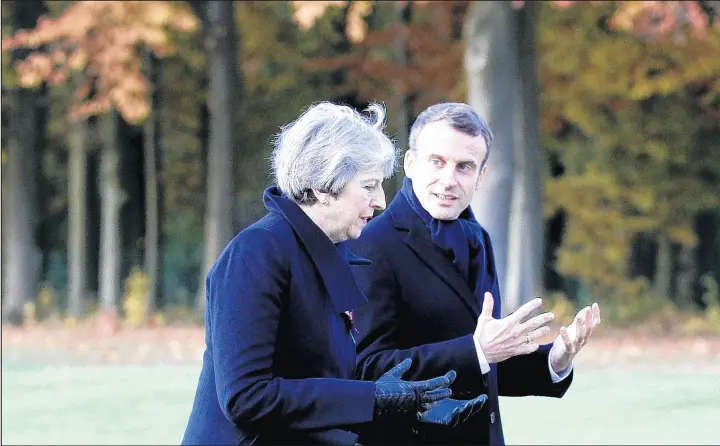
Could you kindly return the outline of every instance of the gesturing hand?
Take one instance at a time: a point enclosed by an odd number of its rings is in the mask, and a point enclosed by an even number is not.
[[[555,373],[559,373],[565,370],[569,366],[573,359],[586,343],[589,339],[593,331],[601,322],[599,305],[595,302],[592,307],[588,306],[579,311],[572,323],[569,327],[561,327],[560,333],[556,338],[550,351],[550,363]]]
[[[518,355],[530,353],[538,349],[539,345],[535,340],[549,332],[550,328],[546,325],[554,319],[554,314],[548,312],[535,316],[524,322],[522,320],[542,304],[542,300],[537,298],[521,306],[518,310],[502,319],[495,319],[492,315],[494,302],[491,293],[485,292],[481,315],[479,316],[474,336],[479,344],[488,363],[496,363]]]
[[[421,423],[436,424],[445,426],[454,427],[466,421],[480,411],[487,399],[487,395],[483,394],[471,400],[457,400],[449,398],[434,403],[424,404],[422,411],[418,413],[418,419]]]
[[[402,375],[407,372],[412,364],[412,360],[408,358],[400,363],[384,374],[375,382],[375,415],[380,416],[391,413],[415,413],[420,410],[423,404],[431,404],[451,396],[452,392],[449,388],[456,378],[456,373],[451,370],[443,376],[421,381],[406,381],[401,379]]]

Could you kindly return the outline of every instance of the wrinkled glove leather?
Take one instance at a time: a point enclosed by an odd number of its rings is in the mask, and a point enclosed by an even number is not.
[[[458,400],[447,398],[436,402],[423,405],[423,410],[417,414],[419,422],[424,423],[454,427],[466,421],[480,411],[487,399],[487,395],[484,394],[470,400]]]
[[[456,375],[454,371],[450,371],[446,375],[422,381],[405,381],[401,379],[402,375],[408,371],[412,363],[411,359],[406,359],[381,376],[375,383],[375,417],[393,414],[416,414],[424,404],[433,404],[449,397],[452,393],[449,387],[455,379]]]

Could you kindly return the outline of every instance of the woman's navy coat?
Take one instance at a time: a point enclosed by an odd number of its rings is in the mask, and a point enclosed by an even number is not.
[[[346,313],[366,300],[353,279],[349,264],[370,263],[349,253],[342,244],[334,245],[330,240],[295,203],[281,196],[277,188],[269,188],[263,196],[268,215],[238,234],[227,246],[209,272],[206,282],[206,350],[193,406],[182,444],[234,444],[251,441],[286,444],[315,443],[354,444],[357,436],[347,430],[349,425],[372,421],[374,405],[374,382],[353,381],[356,361],[355,348]]]

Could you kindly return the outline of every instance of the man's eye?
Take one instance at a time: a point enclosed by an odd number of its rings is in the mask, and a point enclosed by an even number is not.
[[[429,161],[433,164],[436,165],[440,165],[442,164],[441,160],[440,160],[436,158],[433,158]]]

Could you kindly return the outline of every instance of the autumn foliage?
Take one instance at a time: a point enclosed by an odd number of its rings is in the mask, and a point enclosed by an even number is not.
[[[717,242],[708,235],[720,226],[720,153],[717,149],[720,117],[720,21],[712,1],[540,1],[535,37],[544,169],[543,203],[548,224],[546,286],[564,291],[575,300],[619,296],[625,309],[633,305],[644,280],[672,277],[672,288],[695,286],[688,295],[703,293],[699,277],[720,277],[717,267]],[[74,119],[118,109],[126,122],[138,123],[150,112],[159,119],[157,138],[163,156],[161,177],[165,187],[165,308],[190,306],[201,268],[204,205],[209,127],[213,118],[207,103],[211,65],[207,59],[207,36],[185,2],[54,1],[41,3],[51,11],[30,30],[38,13],[22,22],[10,13],[19,2],[3,2],[3,90],[48,84],[42,95],[49,116],[31,124],[48,139],[39,145],[51,210],[43,209],[41,217],[53,223],[42,248],[55,287],[62,290],[63,265],[48,254],[65,250],[64,219],[68,174],[64,149],[74,126],[65,125],[66,106]],[[269,141],[280,125],[294,119],[308,104],[322,100],[345,101],[359,107],[368,100],[387,103],[389,128],[403,145],[408,137],[400,132],[423,108],[438,101],[467,101],[464,24],[470,1],[357,1],[235,2],[243,92],[237,128],[241,137],[235,174],[241,181],[234,197],[242,210],[234,225],[240,229],[266,213],[258,197],[267,183]],[[121,126],[125,173],[141,178],[139,128]],[[97,154],[90,152],[88,168],[90,208],[96,207]],[[154,84],[145,79],[142,54],[147,50],[162,59],[153,64]],[[138,259],[141,244],[130,233],[125,256]],[[24,102],[3,101],[4,116],[17,116]],[[104,141],[94,139],[101,128],[90,123],[86,145],[89,150]],[[128,187],[129,203],[139,202],[141,187]],[[154,88],[158,99],[152,110],[146,98]],[[527,2],[513,1],[505,6],[523,8]],[[662,257],[657,246],[670,247]],[[125,306],[128,314],[140,305]]]
[[[197,28],[198,22],[194,15],[179,2],[163,1],[79,1],[71,4],[56,18],[42,16],[33,30],[20,30],[14,35],[2,41],[2,52],[23,48],[32,50],[28,56],[15,64],[20,84],[25,87],[33,87],[45,82],[55,86],[74,78],[73,72],[79,73],[80,79],[70,109],[71,118],[99,114],[116,107],[126,121],[134,123],[141,121],[148,115],[150,108],[147,97],[151,87],[143,74],[139,53],[144,47],[160,58],[176,50],[168,38],[167,30],[191,31]]]
[[[634,242],[640,234],[671,244],[678,249],[693,249],[698,242],[693,215],[720,206],[718,154],[710,140],[702,136],[717,131],[720,113],[720,57],[720,28],[698,18],[685,24],[658,14],[677,26],[672,29],[658,22],[651,26],[644,15],[653,14],[650,9],[695,11],[696,2],[620,2],[621,9],[607,1],[593,8],[543,9],[539,38],[539,73],[541,81],[541,119],[545,148],[563,167],[564,173],[546,181],[546,209],[548,217],[563,209],[566,225],[557,263],[558,270],[566,276],[581,278],[597,294],[615,291],[622,295],[634,294],[639,288],[629,261]],[[633,27],[632,32],[617,32],[610,24]],[[638,33],[656,36],[652,39],[638,38]],[[677,39],[678,33],[687,31],[686,40]]]
[[[548,2],[553,6],[560,9],[588,3],[597,6],[603,6],[612,5],[614,12],[608,21],[609,25],[618,30],[629,32],[639,37],[647,39],[685,41],[688,31],[693,38],[705,38],[708,28],[712,26],[710,20],[711,16],[718,15],[711,5],[704,8],[703,4],[709,2],[690,1],[594,1],[555,0]],[[525,1],[513,1],[514,7],[522,7]],[[718,20],[713,23],[718,26]],[[719,2],[710,2],[716,4]]]

